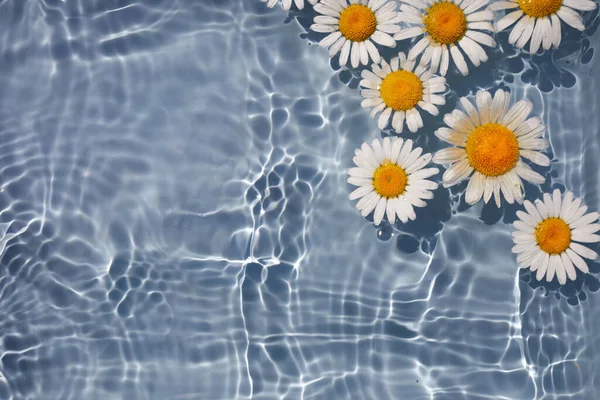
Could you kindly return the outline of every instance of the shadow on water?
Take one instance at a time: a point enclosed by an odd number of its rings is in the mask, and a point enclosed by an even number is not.
[[[589,293],[597,292],[600,288],[600,281],[596,276],[600,271],[600,263],[596,262],[588,262],[589,272],[591,273],[583,274],[579,271],[576,281],[569,281],[564,285],[560,285],[556,279],[550,282],[544,280],[538,281],[535,276],[535,272],[532,272],[528,269],[521,269],[519,272],[519,279],[521,283],[526,285],[530,288],[534,290],[542,288],[545,296],[554,295],[558,301],[562,298],[566,299],[567,303],[572,306],[577,306],[581,302],[586,301]]]

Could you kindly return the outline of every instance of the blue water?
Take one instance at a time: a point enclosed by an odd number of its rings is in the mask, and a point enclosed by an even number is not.
[[[510,234],[517,207],[467,206],[463,199],[464,187],[437,190],[434,199],[413,224],[375,227],[354,211],[345,174],[356,146],[380,134],[361,105],[356,72],[342,71],[305,31],[314,17],[310,6],[300,13],[267,8],[259,0],[67,0],[0,0],[0,399],[70,400],[289,399],[462,400],[597,399],[600,387],[599,263],[591,264],[592,273],[564,287],[532,281],[531,273],[517,270]],[[599,146],[600,64],[594,52],[600,42],[598,13],[587,13],[584,37],[564,27],[562,50],[531,58],[512,49],[503,33],[488,62],[464,79],[453,72],[447,77],[452,89],[442,114],[454,109],[458,97],[482,89],[508,88],[515,98],[528,97],[549,128],[553,166],[541,171],[549,178],[542,188],[527,186],[528,199],[554,187],[567,187],[595,210],[600,210]],[[444,146],[431,133],[442,121],[431,117],[415,140],[431,152]]]

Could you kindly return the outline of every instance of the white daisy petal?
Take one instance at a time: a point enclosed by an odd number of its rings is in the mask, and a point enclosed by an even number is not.
[[[377,64],[381,61],[380,55],[374,44],[369,40],[368,40],[364,42],[365,47],[372,61]]]
[[[361,103],[361,107],[366,108],[372,107],[376,107],[383,104],[383,100],[382,99],[378,97],[379,98],[368,98],[362,101]]]
[[[561,41],[562,34],[561,33],[561,23],[559,18],[557,14],[552,14],[550,18],[551,18],[551,31],[553,34],[553,40],[554,47],[558,47],[560,45]]]
[[[549,255],[548,254],[541,251],[540,251],[536,257],[532,260],[530,270],[533,272],[537,271],[541,266],[547,262],[547,259],[549,259]]]
[[[338,31],[339,32],[334,32],[330,34],[323,39],[319,42],[319,45],[323,47],[329,47],[341,38],[342,34]]]
[[[412,150],[413,142],[410,138],[404,142],[404,143],[401,150],[397,160],[396,164],[400,165],[405,162],[406,159]]]
[[[559,217],[564,220],[566,220],[565,215],[566,211],[568,210],[571,205],[573,201],[573,193],[569,191],[568,191],[564,194]]]
[[[498,32],[502,31],[510,26],[516,22],[524,15],[523,11],[519,10],[514,11],[506,15],[497,22],[496,27],[496,31]]]
[[[550,283],[553,279],[559,267],[557,264],[557,261],[560,261],[560,258],[554,255],[550,255],[546,276],[546,281]]]
[[[535,25],[535,18],[532,18],[528,17],[527,23],[523,32],[517,41],[516,40],[515,46],[519,48],[524,48],[526,44],[530,39],[533,33],[533,32]]]
[[[430,113],[431,115],[436,116],[440,113],[439,112],[438,108],[433,105],[433,104],[422,101],[419,101],[418,106],[424,110]]]
[[[450,53],[447,46],[441,46],[442,52],[440,63],[439,71],[440,75],[445,76],[448,70]]]
[[[347,64],[350,53],[351,46],[352,42],[350,40],[346,40],[346,41],[341,49],[339,58],[339,62],[340,66],[344,66]]]
[[[453,186],[459,183],[468,177],[473,172],[473,168],[470,165],[467,159],[458,162],[449,167],[444,174],[442,178],[444,187],[448,188]]]
[[[412,108],[412,109],[406,111],[406,120],[407,126],[411,132],[415,133],[419,128],[423,126],[423,123],[421,117],[419,113],[416,109]]]
[[[536,164],[540,165],[541,166],[549,166],[550,164],[550,159],[545,155],[541,153],[535,151],[527,150],[521,150],[520,153],[521,157],[528,159]],[[539,181],[539,174],[535,173],[538,175],[535,175]]]
[[[466,14],[470,14],[475,12],[482,8],[488,4],[488,0],[476,0],[467,5],[463,10]]]
[[[567,7],[561,7],[556,13],[560,19],[577,30],[582,31],[586,28],[581,17],[578,13],[571,9]]]
[[[422,18],[422,17],[409,13],[404,12],[400,11],[402,12],[398,12],[398,17],[400,21],[410,24],[419,24],[419,25],[423,23]]]
[[[527,139],[523,140],[522,137],[520,141],[519,139],[519,146],[521,149],[532,150],[544,150],[548,148],[549,144],[549,142],[545,139]]]
[[[577,243],[573,242],[572,241],[569,247],[569,248],[582,257],[592,260],[594,260],[598,258],[598,254],[594,251]]]
[[[519,219],[528,225],[534,228],[536,227],[539,222],[534,219],[535,218],[530,215],[520,210],[519,209],[516,214]]]
[[[372,184],[372,178],[365,178],[349,177],[347,180],[348,183],[355,186],[368,186],[366,185]]]
[[[509,44],[514,45],[521,36],[526,28],[529,21],[530,21],[530,17],[528,16],[523,17],[525,18],[520,19],[517,23],[512,29],[508,39]]]
[[[450,53],[455,64],[457,68],[461,73],[462,75],[466,76],[468,73],[468,68],[465,60],[462,54],[456,45],[451,45],[450,48]]]
[[[357,167],[353,167],[355,168],[351,168],[346,171],[348,175],[360,178],[371,178],[373,173],[365,169]]]
[[[502,90],[497,90],[491,102],[490,110],[489,115],[489,122],[498,122],[499,119],[504,116],[508,107],[510,103],[510,97],[509,93]]]
[[[376,205],[373,217],[373,221],[375,225],[379,225],[383,219],[383,218],[385,214],[387,202],[387,198],[381,197]]]
[[[490,93],[486,91],[478,91],[476,95],[476,103],[480,116],[481,124],[486,124],[493,121],[491,118],[491,113],[495,104],[492,100]],[[500,96],[497,91],[495,96]]]
[[[431,43],[429,38],[428,37],[424,37],[416,43],[411,49],[408,54],[408,58],[409,60],[413,60],[425,50],[430,44]]]
[[[323,3],[320,3],[316,5],[315,4],[314,9],[315,11],[320,14],[335,17],[339,17],[340,13],[340,12],[333,9]]]
[[[338,25],[340,20],[336,17],[329,16],[325,15],[326,16],[316,16],[314,19],[314,23],[317,24],[334,25]]]
[[[582,228],[594,222],[598,221],[599,217],[600,217],[600,213],[596,212],[592,212],[592,213],[587,214],[580,217],[581,218],[573,219],[570,223],[569,221],[570,228],[575,229]]]
[[[370,89],[378,92],[381,79],[379,83],[377,81],[365,79],[362,79],[359,83],[361,87]],[[363,72],[369,72],[371,71],[363,70]]]
[[[356,189],[351,193],[350,192],[349,199],[351,200],[355,200],[359,198],[361,198],[369,194],[373,191],[373,187],[365,186],[363,186]]]
[[[481,32],[473,31],[474,30],[469,30],[466,32],[466,36],[470,38],[476,42],[487,46],[490,47],[495,47],[496,43],[494,39],[490,36]]]
[[[589,208],[585,205],[581,205],[581,199],[575,199],[567,211],[564,219],[567,224],[571,224],[576,221],[584,215]]]
[[[437,151],[433,158],[433,162],[439,164],[451,164],[466,159],[467,157],[466,151],[464,149],[456,147],[450,147]]]
[[[391,159],[391,141],[389,137],[385,137],[384,139],[383,137],[383,143],[382,145],[384,153],[386,159]]]
[[[357,210],[364,212],[364,216],[368,215],[374,208],[378,201],[380,197],[378,194],[373,191],[362,198],[356,203]]]
[[[389,224],[394,224],[396,219],[395,204],[396,199],[395,198],[393,199],[388,199],[388,200],[386,204],[386,213],[388,220]]]
[[[377,123],[378,129],[383,130],[387,125],[392,112],[392,108],[387,107],[381,114],[379,118]]]
[[[577,276],[576,271],[572,262],[568,255],[564,252],[560,254],[560,255],[562,263],[567,275],[570,280],[576,280]]]
[[[541,130],[542,133],[545,129],[545,127],[542,122],[540,118],[536,116],[528,119],[518,126],[514,133],[519,137],[524,136],[529,136],[533,132],[537,132]]]
[[[394,48],[396,45],[396,41],[388,34],[384,33],[380,31],[375,31],[371,37],[371,38],[374,42],[383,46]]]
[[[594,1],[590,0],[563,0],[562,4],[566,6],[577,10],[584,11],[591,11],[596,9],[597,5]]]
[[[572,230],[572,234],[592,234],[597,232],[600,231],[600,224],[598,223],[592,223],[580,228],[576,228]]]
[[[584,273],[588,273],[589,269],[585,260],[572,250],[568,248],[565,252],[566,254],[576,267]]]
[[[600,235],[595,234],[583,233],[579,232],[581,231],[573,231],[572,234],[571,239],[578,242],[583,243],[596,243],[600,241]]]
[[[486,30],[491,32],[495,32],[495,29],[491,22],[482,21],[480,22],[471,22],[467,24],[467,28],[471,30]]]
[[[545,26],[542,19],[538,19],[535,24],[534,30],[531,39],[529,53],[533,54],[537,53],[542,43],[545,31],[544,30]]]
[[[492,11],[484,10],[486,11],[481,11],[473,13],[467,15],[467,21],[469,22],[486,21],[490,21],[494,19],[494,14]]]
[[[480,201],[483,195],[484,187],[484,175],[480,174],[479,172],[475,172],[471,178],[468,184],[466,191],[465,201],[469,204],[473,205]]]
[[[548,50],[551,48],[553,41],[553,37],[552,26],[549,18],[545,17],[540,19],[538,23],[541,25],[540,28],[542,31],[543,36],[542,37],[542,46],[544,50]]]
[[[524,206],[527,211],[528,215],[531,217],[535,224],[536,224],[542,221],[543,219],[542,217],[535,206],[529,201],[524,201]]]
[[[398,41],[399,41],[412,38],[420,35],[423,34],[423,29],[420,27],[413,27],[405,29],[404,29],[398,32],[394,35],[394,39]]]
[[[517,2],[511,1],[496,1],[489,6],[488,9],[492,11],[499,11],[509,9],[514,9],[519,7]]]
[[[562,201],[562,197],[560,191],[561,190],[555,189],[552,194],[552,208],[553,216],[558,217],[560,214]]]
[[[382,102],[378,105],[377,105],[371,110],[370,115],[370,116],[373,120],[377,114],[382,111],[386,108],[386,106],[383,102],[383,100],[380,101]]]
[[[543,258],[537,270],[536,274],[536,278],[539,282],[545,276],[548,269],[550,257],[549,254],[545,253]]]
[[[464,108],[470,119],[476,127],[480,124],[479,114],[476,108],[469,100],[464,97],[460,97],[460,103],[463,108]]]

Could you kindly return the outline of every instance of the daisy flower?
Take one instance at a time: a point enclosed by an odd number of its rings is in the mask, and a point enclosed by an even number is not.
[[[451,164],[442,177],[444,187],[451,187],[469,178],[465,199],[468,204],[476,204],[482,197],[487,204],[493,194],[498,207],[500,207],[500,193],[508,203],[523,202],[523,190],[521,178],[535,184],[540,184],[545,181],[544,177],[531,169],[521,158],[527,159],[536,164],[543,166],[550,166],[550,159],[540,152],[550,145],[542,136],[546,128],[538,116],[527,119],[533,107],[532,103],[526,100],[521,100],[509,108],[510,96],[508,92],[497,90],[493,98],[488,91],[479,91],[476,95],[476,106],[463,97],[460,102],[466,113],[457,109],[446,115],[443,120],[449,126],[438,129],[435,134],[438,138],[455,146],[438,151],[433,157],[433,161],[439,164]]]
[[[397,18],[411,26],[395,34],[394,39],[402,40],[425,35],[422,39],[415,44],[408,54],[409,59],[415,59],[418,55],[423,54],[421,63],[427,65],[444,76],[448,70],[450,55],[457,68],[463,75],[467,75],[469,70],[461,49],[476,67],[489,59],[482,45],[493,47],[497,44],[492,37],[481,31],[494,31],[491,22],[494,18],[494,14],[485,8],[489,0],[398,0],[401,5]]]
[[[573,193],[567,192],[562,196],[557,188],[552,195],[545,193],[542,200],[538,199],[535,205],[526,200],[524,205],[527,212],[517,211],[518,220],[513,223],[515,230],[512,235],[515,245],[512,250],[517,255],[517,260],[521,268],[530,268],[531,272],[536,272],[536,279],[541,280],[545,275],[548,282],[552,281],[555,274],[560,284],[565,284],[568,278],[572,280],[576,280],[576,271],[574,266],[584,273],[588,273],[589,269],[583,258],[593,260],[598,257],[598,253],[578,243],[595,243],[600,241],[600,235],[594,234],[600,230],[599,218],[600,213],[594,212],[586,214],[588,207],[582,204],[581,199],[573,197]]]
[[[361,73],[362,79],[359,83],[363,89],[360,94],[366,99],[361,102],[362,107],[373,107],[370,117],[374,118],[377,113],[382,112],[378,120],[378,129],[384,129],[391,118],[392,126],[396,132],[402,132],[405,119],[408,129],[414,133],[424,125],[417,106],[435,116],[439,113],[437,106],[445,104],[445,98],[437,93],[445,92],[445,77],[434,77],[432,72],[425,67],[420,65],[415,68],[415,61],[407,61],[405,53],[399,53],[397,57],[392,58],[389,65],[384,59],[380,65],[373,64],[371,71],[365,69]]]
[[[494,2],[490,8],[496,10],[512,10],[497,22],[495,29],[499,32],[516,23],[509,36],[509,43],[523,49],[529,40],[529,53],[536,53],[541,46],[546,51],[553,46],[558,47],[561,41],[561,20],[576,29],[581,31],[585,29],[581,16],[574,10],[587,11],[593,10],[597,7],[595,1],[587,0],[507,0]]]
[[[376,225],[380,224],[386,213],[389,222],[393,224],[397,217],[403,222],[416,219],[414,207],[425,207],[427,203],[423,200],[433,198],[432,190],[437,188],[438,184],[426,179],[438,173],[438,168],[424,168],[432,158],[430,153],[422,154],[423,149],[419,147],[413,148],[412,140],[404,140],[398,137],[390,138],[386,137],[382,141],[378,139],[373,140],[370,146],[365,142],[360,149],[356,149],[353,160],[356,166],[347,170],[348,182],[359,187],[348,196],[350,200],[360,199],[355,206],[364,218],[374,210],[374,221]]]
[[[330,58],[340,52],[339,61],[340,66],[345,66],[350,58],[352,67],[357,68],[361,63],[366,66],[371,58],[377,64],[380,60],[380,55],[374,43],[393,48],[397,44],[391,35],[399,31],[395,0],[353,0],[321,0],[313,9],[321,15],[315,17],[311,30],[329,34],[319,43],[322,47],[329,48]]]
[[[265,2],[267,3],[267,7],[272,8],[278,3],[281,3],[282,8],[286,10],[290,9],[292,4],[292,0],[261,0],[261,2]],[[304,7],[304,0],[294,0],[296,7],[301,11]],[[306,0],[312,5],[316,4],[318,0]]]

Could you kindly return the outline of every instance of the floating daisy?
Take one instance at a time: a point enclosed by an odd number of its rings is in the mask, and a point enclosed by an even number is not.
[[[445,98],[437,93],[445,92],[445,78],[436,76],[424,66],[420,65],[415,68],[415,61],[407,61],[405,53],[399,53],[397,57],[392,58],[389,65],[384,59],[380,65],[372,64],[372,71],[362,70],[360,84],[363,88],[360,93],[365,98],[360,105],[365,108],[372,107],[371,115],[373,119],[377,113],[381,112],[378,122],[378,129],[384,129],[392,117],[392,128],[397,132],[402,132],[405,119],[408,129],[413,133],[423,126],[423,122],[417,106],[433,115],[438,115],[439,111],[436,105],[445,105]]]
[[[396,137],[391,139],[387,137],[382,140],[377,139],[373,140],[370,146],[365,142],[360,149],[356,149],[353,161],[357,167],[348,169],[348,182],[353,185],[360,186],[349,195],[350,200],[361,199],[356,203],[356,208],[361,211],[362,216],[365,217],[374,210],[374,224],[379,225],[386,214],[389,222],[394,223],[397,216],[403,223],[416,218],[414,207],[423,207],[427,205],[424,200],[433,198],[432,190],[436,189],[438,184],[426,179],[440,172],[437,168],[423,168],[431,161],[431,153],[422,154],[423,149],[419,147],[413,148],[413,141]]]
[[[267,7],[272,8],[278,3],[280,3],[283,9],[288,10],[290,9],[292,4],[292,0],[261,0],[261,2],[265,2],[267,3]],[[298,9],[301,10],[304,8],[304,0],[293,0],[293,1]],[[312,5],[316,4],[318,0],[306,0]]]
[[[596,9],[596,2],[590,0],[512,0],[508,1],[498,1],[492,4],[491,8],[495,10],[516,10],[510,12],[497,22],[496,28],[498,32],[504,30],[517,22],[510,33],[508,42],[519,48],[523,48],[531,38],[529,49],[530,53],[536,53],[541,46],[546,51],[553,46],[558,47],[561,41],[561,20],[576,29],[581,31],[585,29],[581,16],[574,10],[587,11]]]
[[[488,0],[457,0],[453,1],[437,0],[398,0],[401,5],[398,17],[401,21],[408,23],[410,27],[402,30],[393,37],[397,40],[402,40],[424,35],[422,39],[415,44],[408,54],[408,59],[415,59],[418,55],[423,54],[420,63],[427,65],[444,76],[448,70],[450,55],[458,69],[463,75],[467,75],[469,71],[464,57],[459,48],[463,50],[475,67],[488,60],[488,56],[482,46],[494,47],[496,43],[492,37],[481,31],[494,31],[491,22],[494,18],[494,14],[487,9],[481,10],[488,5]]]
[[[466,192],[465,200],[469,204],[476,204],[482,197],[487,204],[493,193],[498,208],[500,205],[500,194],[502,193],[507,202],[512,204],[515,200],[520,204],[523,200],[523,190],[521,178],[535,184],[540,184],[545,181],[544,177],[531,169],[521,158],[527,159],[536,164],[543,166],[551,165],[549,158],[540,152],[548,147],[548,141],[541,138],[546,128],[539,117],[527,118],[533,107],[532,103],[526,100],[519,101],[509,109],[510,99],[509,93],[498,89],[493,98],[488,91],[479,91],[476,95],[476,107],[464,97],[459,100],[466,113],[457,109],[445,115],[444,122],[449,126],[438,129],[434,134],[440,139],[456,146],[437,151],[432,160],[440,164],[452,164],[442,177],[444,187],[451,187],[470,177]]]
[[[366,66],[371,58],[377,64],[380,60],[380,55],[373,42],[388,47],[395,47],[396,42],[390,35],[399,31],[395,0],[364,0],[321,0],[313,9],[322,15],[315,17],[311,30],[322,33],[330,33],[319,44],[323,47],[329,48],[329,54],[331,58],[339,52],[339,64],[344,67],[350,58],[352,67],[357,68],[361,63]]]
[[[557,188],[552,195],[545,193],[542,200],[537,199],[535,205],[526,200],[524,205],[527,212],[518,211],[517,215],[520,220],[514,222],[513,238],[515,245],[512,250],[517,255],[517,260],[521,268],[530,268],[532,272],[536,272],[536,279],[540,280],[545,276],[548,282],[552,281],[556,274],[559,284],[565,284],[568,278],[572,280],[576,280],[576,271],[574,266],[584,273],[588,273],[589,269],[583,258],[594,260],[598,257],[598,253],[578,243],[595,243],[600,241],[600,235],[594,234],[600,230],[599,218],[600,213],[594,212],[586,214],[588,207],[582,204],[581,199],[573,197],[573,193],[567,192],[562,196]]]

